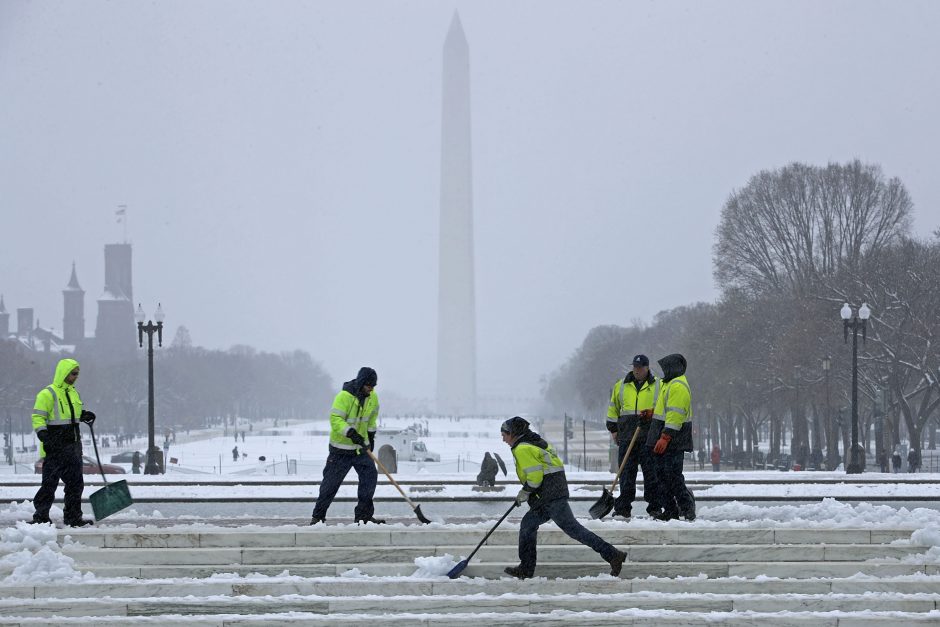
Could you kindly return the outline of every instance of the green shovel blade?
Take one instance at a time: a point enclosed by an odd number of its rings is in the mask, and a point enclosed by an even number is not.
[[[133,504],[133,500],[130,494],[126,480],[121,480],[109,484],[91,494],[89,498],[91,503],[95,519],[100,520],[105,518],[128,507]]]

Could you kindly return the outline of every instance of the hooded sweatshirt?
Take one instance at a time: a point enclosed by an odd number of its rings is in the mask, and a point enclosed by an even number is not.
[[[355,453],[362,452],[346,435],[350,428],[355,429],[368,444],[374,438],[377,427],[377,419],[379,408],[378,395],[373,391],[367,394],[362,387],[366,385],[377,385],[377,376],[375,370],[364,366],[359,371],[355,379],[345,382],[342,389],[334,399],[330,415],[330,444],[333,448]]]
[[[687,363],[685,357],[677,353],[662,358],[658,362],[663,371],[662,387],[646,442],[647,446],[651,447],[655,445],[663,430],[672,436],[667,448],[667,452],[685,452],[694,450],[692,435],[692,410],[690,389],[685,374]]]
[[[77,390],[71,385],[65,382],[65,378],[80,364],[75,359],[63,359],[58,362],[52,384],[44,388],[37,394],[32,415],[32,425],[36,433],[45,431],[45,442],[40,444],[40,457],[45,457],[47,452],[54,452],[69,445],[77,443],[80,447],[79,421],[83,407],[83,403]]]

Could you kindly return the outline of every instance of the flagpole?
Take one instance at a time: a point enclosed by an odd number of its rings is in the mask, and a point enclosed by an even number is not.
[[[127,216],[126,211],[128,205],[122,204],[118,205],[118,209],[117,213],[123,225],[124,237],[124,243],[127,244]]]

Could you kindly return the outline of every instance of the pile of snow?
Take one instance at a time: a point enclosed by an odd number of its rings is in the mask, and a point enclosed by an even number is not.
[[[14,527],[8,527],[0,530],[0,583],[13,585],[20,584],[50,583],[83,579],[82,573],[74,568],[74,559],[62,554],[61,548],[57,542],[57,530],[51,525],[32,525],[19,521]],[[64,543],[68,545],[71,541],[67,536]]]
[[[445,576],[457,565],[458,561],[451,554],[445,554],[442,556],[420,557],[413,560],[418,570],[411,576],[417,578],[424,578]]]

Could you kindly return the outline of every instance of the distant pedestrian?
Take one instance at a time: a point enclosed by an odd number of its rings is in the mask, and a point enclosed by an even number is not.
[[[520,523],[519,540],[520,565],[505,568],[505,572],[513,577],[524,579],[534,577],[537,557],[537,534],[539,526],[550,520],[571,538],[591,548],[610,564],[610,575],[619,576],[626,554],[584,527],[575,518],[568,502],[569,492],[563,464],[550,444],[529,429],[529,422],[518,416],[505,421],[500,428],[503,441],[511,447],[518,478],[523,485],[516,498],[517,504],[527,503],[530,507]]]
[[[892,455],[892,464],[894,473],[899,473],[901,470],[902,459],[899,446],[897,448],[896,446]]]
[[[232,453],[233,457],[233,461],[238,461],[239,455],[238,447],[237,446],[233,448]]]
[[[881,473],[889,473],[889,465],[887,456],[886,452],[882,450],[878,457],[880,468]]]
[[[711,461],[713,468],[714,472],[720,472],[721,451],[718,445],[716,444],[712,447],[711,456]]]
[[[141,466],[141,456],[139,451],[134,451],[132,458],[132,474],[140,474]]]
[[[705,462],[707,455],[704,447],[699,449],[698,453],[699,471],[704,470]]]
[[[312,513],[311,525],[325,521],[326,514],[339,488],[350,469],[355,468],[358,476],[358,502],[354,511],[355,522],[384,524],[384,520],[374,518],[374,507],[373,498],[377,482],[377,470],[375,464],[366,451],[374,450],[379,405],[378,396],[374,390],[377,384],[377,372],[369,367],[361,367],[355,379],[345,382],[342,389],[334,399],[330,415],[330,430],[329,451],[317,500]]]

